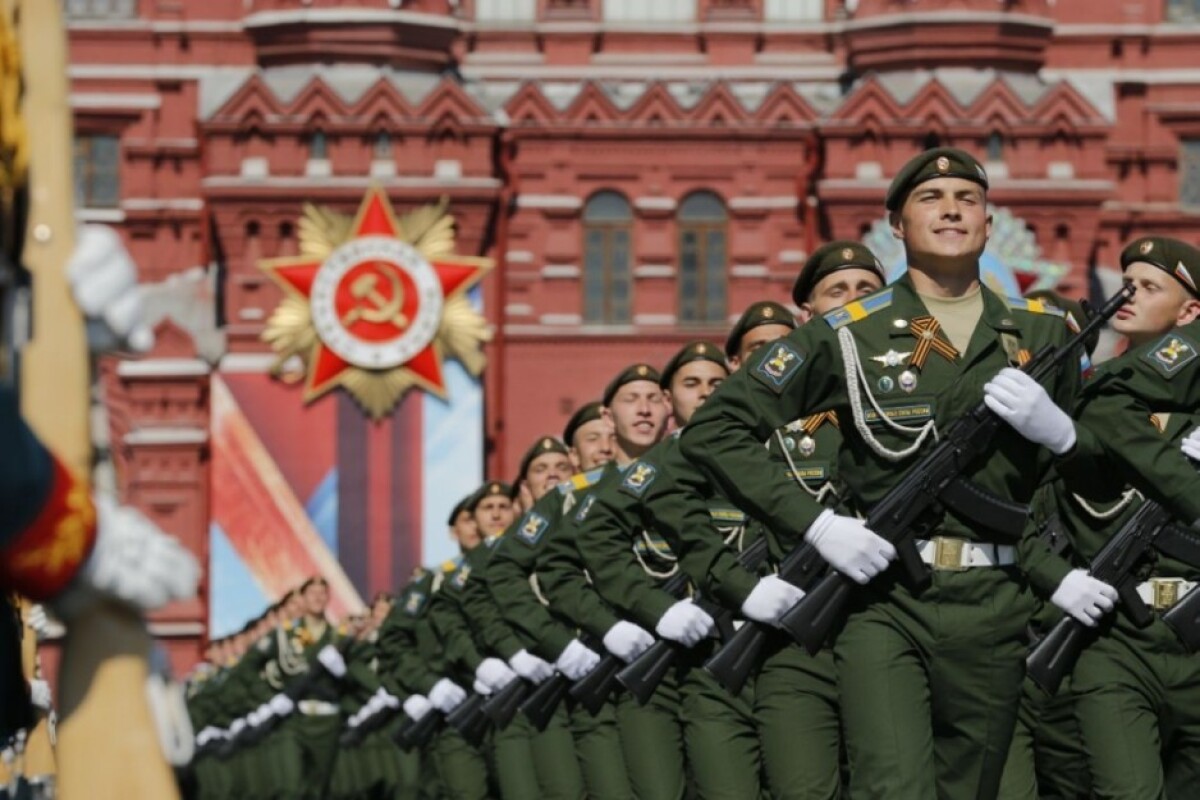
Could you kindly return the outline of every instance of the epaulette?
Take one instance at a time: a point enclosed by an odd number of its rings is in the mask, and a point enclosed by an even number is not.
[[[448,559],[441,564],[441,572],[448,573],[452,572],[458,568],[459,559]]]
[[[282,623],[281,627],[282,627],[284,631],[289,631],[295,626],[295,622],[292,620],[287,620],[285,619]]]
[[[601,478],[604,471],[604,466],[600,466],[589,471],[575,474],[567,482],[558,485],[559,490],[565,495],[573,491],[577,491],[586,489],[593,485]]]
[[[1030,299],[1018,297],[1006,297],[1005,300],[1010,309],[1027,311],[1032,313],[1043,314],[1048,314],[1060,317],[1066,317],[1065,312],[1056,306],[1038,299]]]
[[[831,328],[836,330],[850,323],[864,319],[874,313],[889,307],[893,301],[893,289],[889,287],[876,293],[847,304],[825,315],[824,319]]]

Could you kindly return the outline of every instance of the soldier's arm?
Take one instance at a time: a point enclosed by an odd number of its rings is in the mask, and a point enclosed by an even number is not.
[[[578,533],[574,522],[579,512],[573,509],[573,513],[566,514],[561,522],[546,534],[546,541],[536,566],[539,584],[554,611],[597,638],[601,638],[620,620],[605,603],[588,580],[582,560],[576,545]],[[587,501],[586,497],[576,509],[586,510]]]
[[[683,456],[699,466],[710,480],[738,507],[744,509],[784,537],[799,539],[825,509],[806,493],[799,492],[782,470],[774,469],[762,443],[776,429],[798,417],[843,403],[845,398],[842,374],[843,368],[836,335],[823,320],[815,320],[768,347],[760,348],[744,367],[729,377],[697,411],[679,439]]]
[[[462,609],[461,598],[462,587],[444,585],[441,590],[431,599],[429,609],[429,621],[442,645],[446,661],[449,665],[462,667],[474,673],[484,658],[477,648],[468,623]],[[453,583],[461,571],[446,583]]]
[[[486,585],[486,576],[492,566],[490,557],[474,571],[464,587],[461,597],[463,611],[479,644],[485,649],[498,655],[506,661],[527,647],[502,617],[496,604]],[[503,539],[492,546],[493,553],[503,543]]]
[[[659,583],[646,572],[635,556],[633,536],[642,529],[643,521],[638,511],[639,497],[624,490],[622,481],[609,484],[595,493],[595,498],[581,520],[576,523],[576,542],[583,564],[592,577],[594,586],[602,598],[620,613],[648,630],[653,630],[660,618],[678,600],[660,589]],[[636,462],[631,470],[642,464],[661,471],[648,460]]]
[[[416,627],[419,621],[417,617],[408,613],[403,602],[397,602],[381,626],[377,645],[380,661],[380,670],[384,680],[405,691],[424,695],[428,693],[441,676],[418,653],[416,637]]]

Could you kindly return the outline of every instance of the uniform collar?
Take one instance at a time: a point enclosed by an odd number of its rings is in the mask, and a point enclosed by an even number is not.
[[[980,290],[983,301],[983,307],[980,323],[972,337],[967,353],[959,355],[959,363],[964,366],[988,349],[987,345],[997,343],[1000,334],[1021,334],[1013,311],[1004,300],[981,281]],[[913,338],[908,326],[914,317],[932,315],[913,286],[910,275],[906,272],[892,285],[893,299],[890,307],[889,336],[893,338]],[[978,341],[983,325],[995,332],[983,342]]]

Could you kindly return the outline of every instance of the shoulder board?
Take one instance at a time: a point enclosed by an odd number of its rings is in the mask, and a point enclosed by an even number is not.
[[[839,329],[852,322],[856,322],[890,306],[893,301],[893,289],[889,287],[876,293],[856,301],[847,304],[825,315],[824,319],[829,326],[835,330]]]
[[[290,631],[294,627],[295,623],[293,620],[284,620],[282,624],[282,628],[286,631]]]
[[[441,570],[446,573],[452,572],[458,568],[459,563],[459,559],[448,559],[442,563]]]
[[[559,485],[559,489],[565,494],[575,491],[586,489],[593,485],[599,480],[603,473],[605,467],[601,466],[586,472],[578,473],[572,476],[568,482]]]
[[[1023,298],[1006,297],[1005,300],[1010,309],[1019,310],[1023,310],[1031,313],[1044,314],[1048,314],[1060,317],[1066,317],[1065,312],[1061,309],[1051,304],[1040,300]]]

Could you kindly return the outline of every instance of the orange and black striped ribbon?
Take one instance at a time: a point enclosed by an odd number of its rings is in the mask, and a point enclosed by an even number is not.
[[[920,316],[912,319],[910,323],[910,331],[917,341],[910,363],[914,367],[918,370],[922,369],[930,351],[934,351],[949,361],[954,361],[959,355],[955,347],[945,339],[938,336],[941,326],[937,319],[931,316]]]
[[[826,421],[838,428],[838,421],[836,411],[832,410],[828,410],[807,417],[801,422],[801,427],[805,434],[811,436]]]

